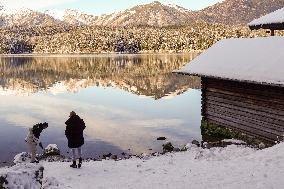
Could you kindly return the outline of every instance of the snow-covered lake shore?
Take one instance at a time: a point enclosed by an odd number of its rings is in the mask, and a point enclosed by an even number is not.
[[[263,150],[258,150],[243,146],[232,145],[224,148],[220,148],[202,149],[191,145],[187,152],[171,153],[156,157],[146,157],[142,159],[136,158],[132,158],[127,160],[115,161],[111,160],[84,162],[82,169],[73,169],[69,167],[70,162],[42,162],[38,165],[21,163],[9,168],[4,168],[0,169],[0,175],[8,175],[7,180],[9,180],[8,186],[11,188],[39,188],[40,186],[29,172],[44,167],[43,173],[43,177],[40,181],[45,189],[56,188],[123,188],[127,189],[134,188],[138,189],[151,188],[181,189],[188,188],[200,189],[207,188],[223,188],[238,189],[243,188],[250,189],[283,188],[284,182],[283,178],[284,174],[284,142]]]

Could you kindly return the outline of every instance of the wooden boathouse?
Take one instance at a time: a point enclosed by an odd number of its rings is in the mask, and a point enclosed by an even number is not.
[[[274,36],[276,30],[284,30],[284,8],[277,10],[276,11],[266,15],[254,20],[248,24],[248,25],[251,30],[266,29],[270,30],[271,31],[271,35]]]
[[[176,71],[179,73],[200,76],[202,84],[202,114],[203,118],[207,123],[239,130],[243,133],[263,139],[266,141],[274,142],[279,138],[283,138],[284,132],[284,37],[263,37],[265,38],[237,39],[226,39],[218,42],[180,70]]]

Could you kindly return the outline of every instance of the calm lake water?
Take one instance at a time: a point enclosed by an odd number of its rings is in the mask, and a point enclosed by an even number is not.
[[[177,55],[110,55],[55,57],[40,57],[30,56],[0,57],[0,157],[0,161],[11,161],[16,154],[23,151],[27,151],[26,145],[24,141],[28,128],[39,122],[49,122],[49,128],[42,133],[41,138],[44,146],[56,143],[64,154],[68,155],[67,142],[64,133],[66,120],[71,110],[75,111],[84,119],[87,126],[85,133],[85,144],[83,148],[85,157],[97,157],[105,153],[119,154],[126,152],[138,154],[144,152],[161,151],[163,142],[157,141],[157,137],[164,136],[176,146],[180,146],[194,139],[201,140],[200,124],[201,120],[201,102],[200,79],[196,77],[184,76],[171,73],[174,69],[178,69],[194,58],[196,54],[181,54]]]

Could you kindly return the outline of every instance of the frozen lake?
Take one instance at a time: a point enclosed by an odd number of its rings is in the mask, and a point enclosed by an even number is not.
[[[41,140],[45,146],[51,143],[56,143],[64,154],[68,155],[67,141],[64,134],[65,126],[64,122],[68,119],[69,112],[73,110],[85,121],[87,128],[85,132],[85,144],[83,148],[85,157],[96,157],[106,153],[119,154],[126,152],[138,154],[144,152],[161,151],[162,142],[156,141],[157,137],[164,136],[176,146],[185,144],[193,139],[201,140],[200,126],[201,118],[201,95],[199,78],[174,74],[170,72],[181,67],[195,57],[195,54],[159,55],[107,55],[85,56],[47,56],[4,56],[0,57],[0,130],[0,162],[11,161],[15,154],[28,150],[24,141],[28,128],[39,122],[49,122],[49,128],[42,133]]]

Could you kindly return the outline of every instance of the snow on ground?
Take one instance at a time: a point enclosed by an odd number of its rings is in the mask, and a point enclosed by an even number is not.
[[[213,189],[217,188],[230,189],[264,189],[268,188],[279,189],[283,188],[284,182],[284,142],[273,147],[262,150],[258,150],[243,146],[231,145],[225,148],[219,148],[203,149],[191,145],[187,152],[171,153],[157,157],[145,157],[142,159],[135,158],[117,161],[109,160],[90,162],[85,162],[81,169],[71,169],[68,162],[42,162],[37,166],[44,166],[43,188],[47,189],[64,188],[79,188],[114,189],[118,188],[129,189],[146,189],[144,188],[158,189],[162,188],[169,189],[182,189],[189,188],[200,189],[209,188]],[[27,169],[28,164],[18,164],[17,166],[22,165],[23,169]],[[1,169],[2,172],[8,168]]]
[[[28,162],[31,160],[31,156],[30,154],[26,152],[24,152],[17,154],[14,158],[13,163],[17,164],[21,163]]]
[[[241,140],[235,139],[225,139],[223,140],[222,141],[222,142],[236,144],[245,144],[247,143]]]
[[[30,164],[18,164],[10,168],[1,168],[0,171],[0,188],[2,188],[2,182],[5,182],[5,187],[11,189],[39,189],[41,186],[40,182],[42,178],[43,169],[42,166],[38,165]]]
[[[90,162],[84,164],[82,169],[72,169],[68,167],[70,163],[43,163],[45,170],[45,178],[53,177],[66,188],[123,188],[127,189],[134,188],[138,189],[153,188],[181,189],[188,188],[228,188],[233,189],[248,188],[271,188],[278,189],[283,188],[284,180],[283,181],[284,171],[284,142],[271,148],[257,151],[253,149],[246,147],[232,145],[225,148],[221,148],[203,149],[195,147],[191,147],[189,151],[166,155],[143,160],[134,158],[129,160],[115,161]]]

